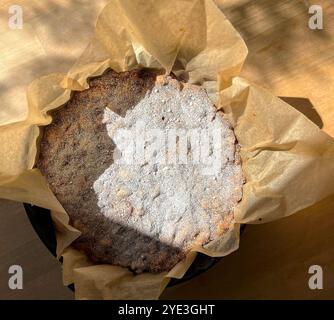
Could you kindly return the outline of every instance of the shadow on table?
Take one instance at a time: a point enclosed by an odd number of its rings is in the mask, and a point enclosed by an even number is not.
[[[264,81],[270,85],[273,81],[273,77],[266,73],[270,70],[277,70],[287,77],[296,71],[296,65],[301,59],[310,61],[310,65],[306,66],[316,79],[327,79],[331,81],[328,75],[322,70],[321,66],[311,62],[313,57],[318,57],[320,48],[326,48],[333,41],[330,33],[330,29],[326,26],[326,21],[333,20],[333,10],[331,10],[329,2],[322,4],[323,12],[327,15],[327,19],[324,19],[324,28],[321,30],[311,30],[308,26],[308,21],[312,15],[309,12],[309,7],[313,4],[306,0],[285,1],[269,0],[240,0],[236,1],[226,0],[215,0],[218,6],[241,35],[245,42],[249,50],[248,57],[246,63],[252,72],[259,75]]]
[[[278,97],[293,107],[297,110],[302,113],[310,120],[317,125],[320,129],[323,128],[323,122],[320,116],[309,99],[308,98],[294,97]]]

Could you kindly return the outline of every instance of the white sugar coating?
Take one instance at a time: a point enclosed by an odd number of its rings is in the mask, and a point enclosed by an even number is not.
[[[168,76],[157,82],[152,90],[147,92],[146,96],[123,117],[106,108],[104,118],[108,133],[115,144],[114,163],[94,182],[94,188],[102,214],[116,222],[125,225],[166,244],[186,250],[196,244],[204,244],[222,235],[226,230],[229,221],[233,219],[234,208],[242,196],[243,177],[238,148],[233,131],[221,112],[218,112],[209,99],[204,89],[190,85],[182,85]],[[217,171],[209,171],[213,163],[201,161],[196,150],[201,154],[204,149],[196,148],[196,141],[204,145],[205,135],[201,141],[195,133],[195,140],[183,140],[191,132],[202,132],[219,132],[221,140],[221,149],[215,149],[213,144],[209,149],[209,155],[215,156],[219,163]],[[121,129],[134,133],[132,140],[122,140]],[[179,160],[183,141],[186,149],[186,164]],[[149,157],[139,153],[133,153],[140,149],[141,142],[146,153],[153,155]],[[178,139],[168,140],[168,135],[173,133],[178,130]],[[168,141],[175,141],[176,149],[168,149]],[[150,136],[151,129],[155,129],[160,135]],[[154,149],[159,141],[164,148]]]

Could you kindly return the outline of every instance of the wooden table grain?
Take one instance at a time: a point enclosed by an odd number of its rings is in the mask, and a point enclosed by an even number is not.
[[[332,231],[334,226],[334,195],[293,216],[274,222],[261,225],[248,226],[241,239],[240,250],[222,259],[215,267],[188,283],[166,290],[161,297],[166,299],[183,298],[293,299],[334,299],[334,235]],[[218,5],[243,37],[249,49],[249,54],[241,75],[251,81],[268,89],[276,95],[281,97],[305,114],[328,134],[334,137],[334,8],[331,0],[319,0],[315,3],[322,6],[324,17],[324,30],[312,30],[308,28],[309,8],[314,2],[297,0],[216,0]],[[6,43],[0,42],[0,74],[10,74],[12,80],[6,83],[7,89],[2,101],[19,98],[11,95],[11,85],[23,88],[35,77],[34,68],[43,64],[42,72],[65,71],[82,51],[93,28],[98,13],[107,1],[99,1],[97,5],[88,1],[56,0],[41,1],[33,0],[18,0],[14,3],[24,6],[25,20],[29,23],[25,43]],[[21,204],[0,200],[0,299],[27,299],[31,298],[72,299],[72,293],[61,285],[61,267],[37,238],[25,215]],[[24,270],[24,290],[13,291],[8,289],[8,267],[12,264],[20,264]],[[322,266],[324,274],[324,290],[310,290],[308,286],[308,268],[314,264]],[[31,46],[32,57],[21,57],[26,60],[19,72],[7,52],[15,52],[19,54],[21,46]],[[8,8],[15,1],[1,0],[0,5],[0,40],[7,29]],[[57,44],[65,41],[68,49],[66,61],[60,57],[65,53],[58,51]],[[72,30],[62,29],[62,22],[71,18],[75,22]],[[30,37],[31,28],[38,30],[38,39]],[[43,47],[45,37],[53,37],[47,46]],[[1,61],[5,55],[7,67]],[[3,85],[0,78],[0,90]]]

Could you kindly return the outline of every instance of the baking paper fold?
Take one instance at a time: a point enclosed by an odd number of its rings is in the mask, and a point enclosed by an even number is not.
[[[125,0],[120,1],[114,0],[107,5],[98,18],[95,35],[79,59],[67,74],[52,74],[35,80],[28,88],[27,97],[29,109],[27,119],[17,122],[14,115],[10,125],[0,126],[0,197],[33,204],[50,209],[57,233],[57,255],[63,257],[63,279],[65,286],[74,282],[76,299],[157,299],[171,278],[182,278],[199,251],[211,256],[225,256],[238,248],[240,223],[263,223],[290,215],[322,199],[334,191],[334,140],[308,120],[305,116],[278,98],[238,77],[240,71],[247,54],[247,49],[242,39],[222,13],[211,0],[184,1],[168,0],[153,1]],[[110,265],[94,265],[85,255],[70,246],[81,233],[68,224],[68,215],[51,191],[39,170],[34,168],[40,136],[40,127],[48,124],[53,120],[48,112],[64,106],[70,98],[72,91],[88,89],[89,78],[100,75],[108,68],[123,71],[141,67],[165,69],[167,73],[172,72],[185,81],[203,86],[219,109],[223,109],[235,129],[235,134],[241,146],[241,154],[246,181],[243,197],[235,211],[235,223],[223,237],[215,240],[204,246],[195,248],[168,273],[133,275],[128,269]]]

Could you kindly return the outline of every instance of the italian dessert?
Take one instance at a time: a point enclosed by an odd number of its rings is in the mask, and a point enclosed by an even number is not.
[[[72,245],[98,263],[106,263],[126,267],[136,273],[147,272],[157,273],[169,270],[193,248],[203,246],[227,232],[233,222],[233,212],[242,195],[243,178],[239,147],[232,128],[221,111],[217,111],[204,89],[198,86],[180,82],[176,79],[153,70],[142,69],[118,73],[111,70],[89,81],[89,89],[74,94],[66,105],[52,113],[53,122],[43,129],[38,158],[36,164],[46,178],[51,189],[70,217],[70,224],[82,232],[80,236]]]

